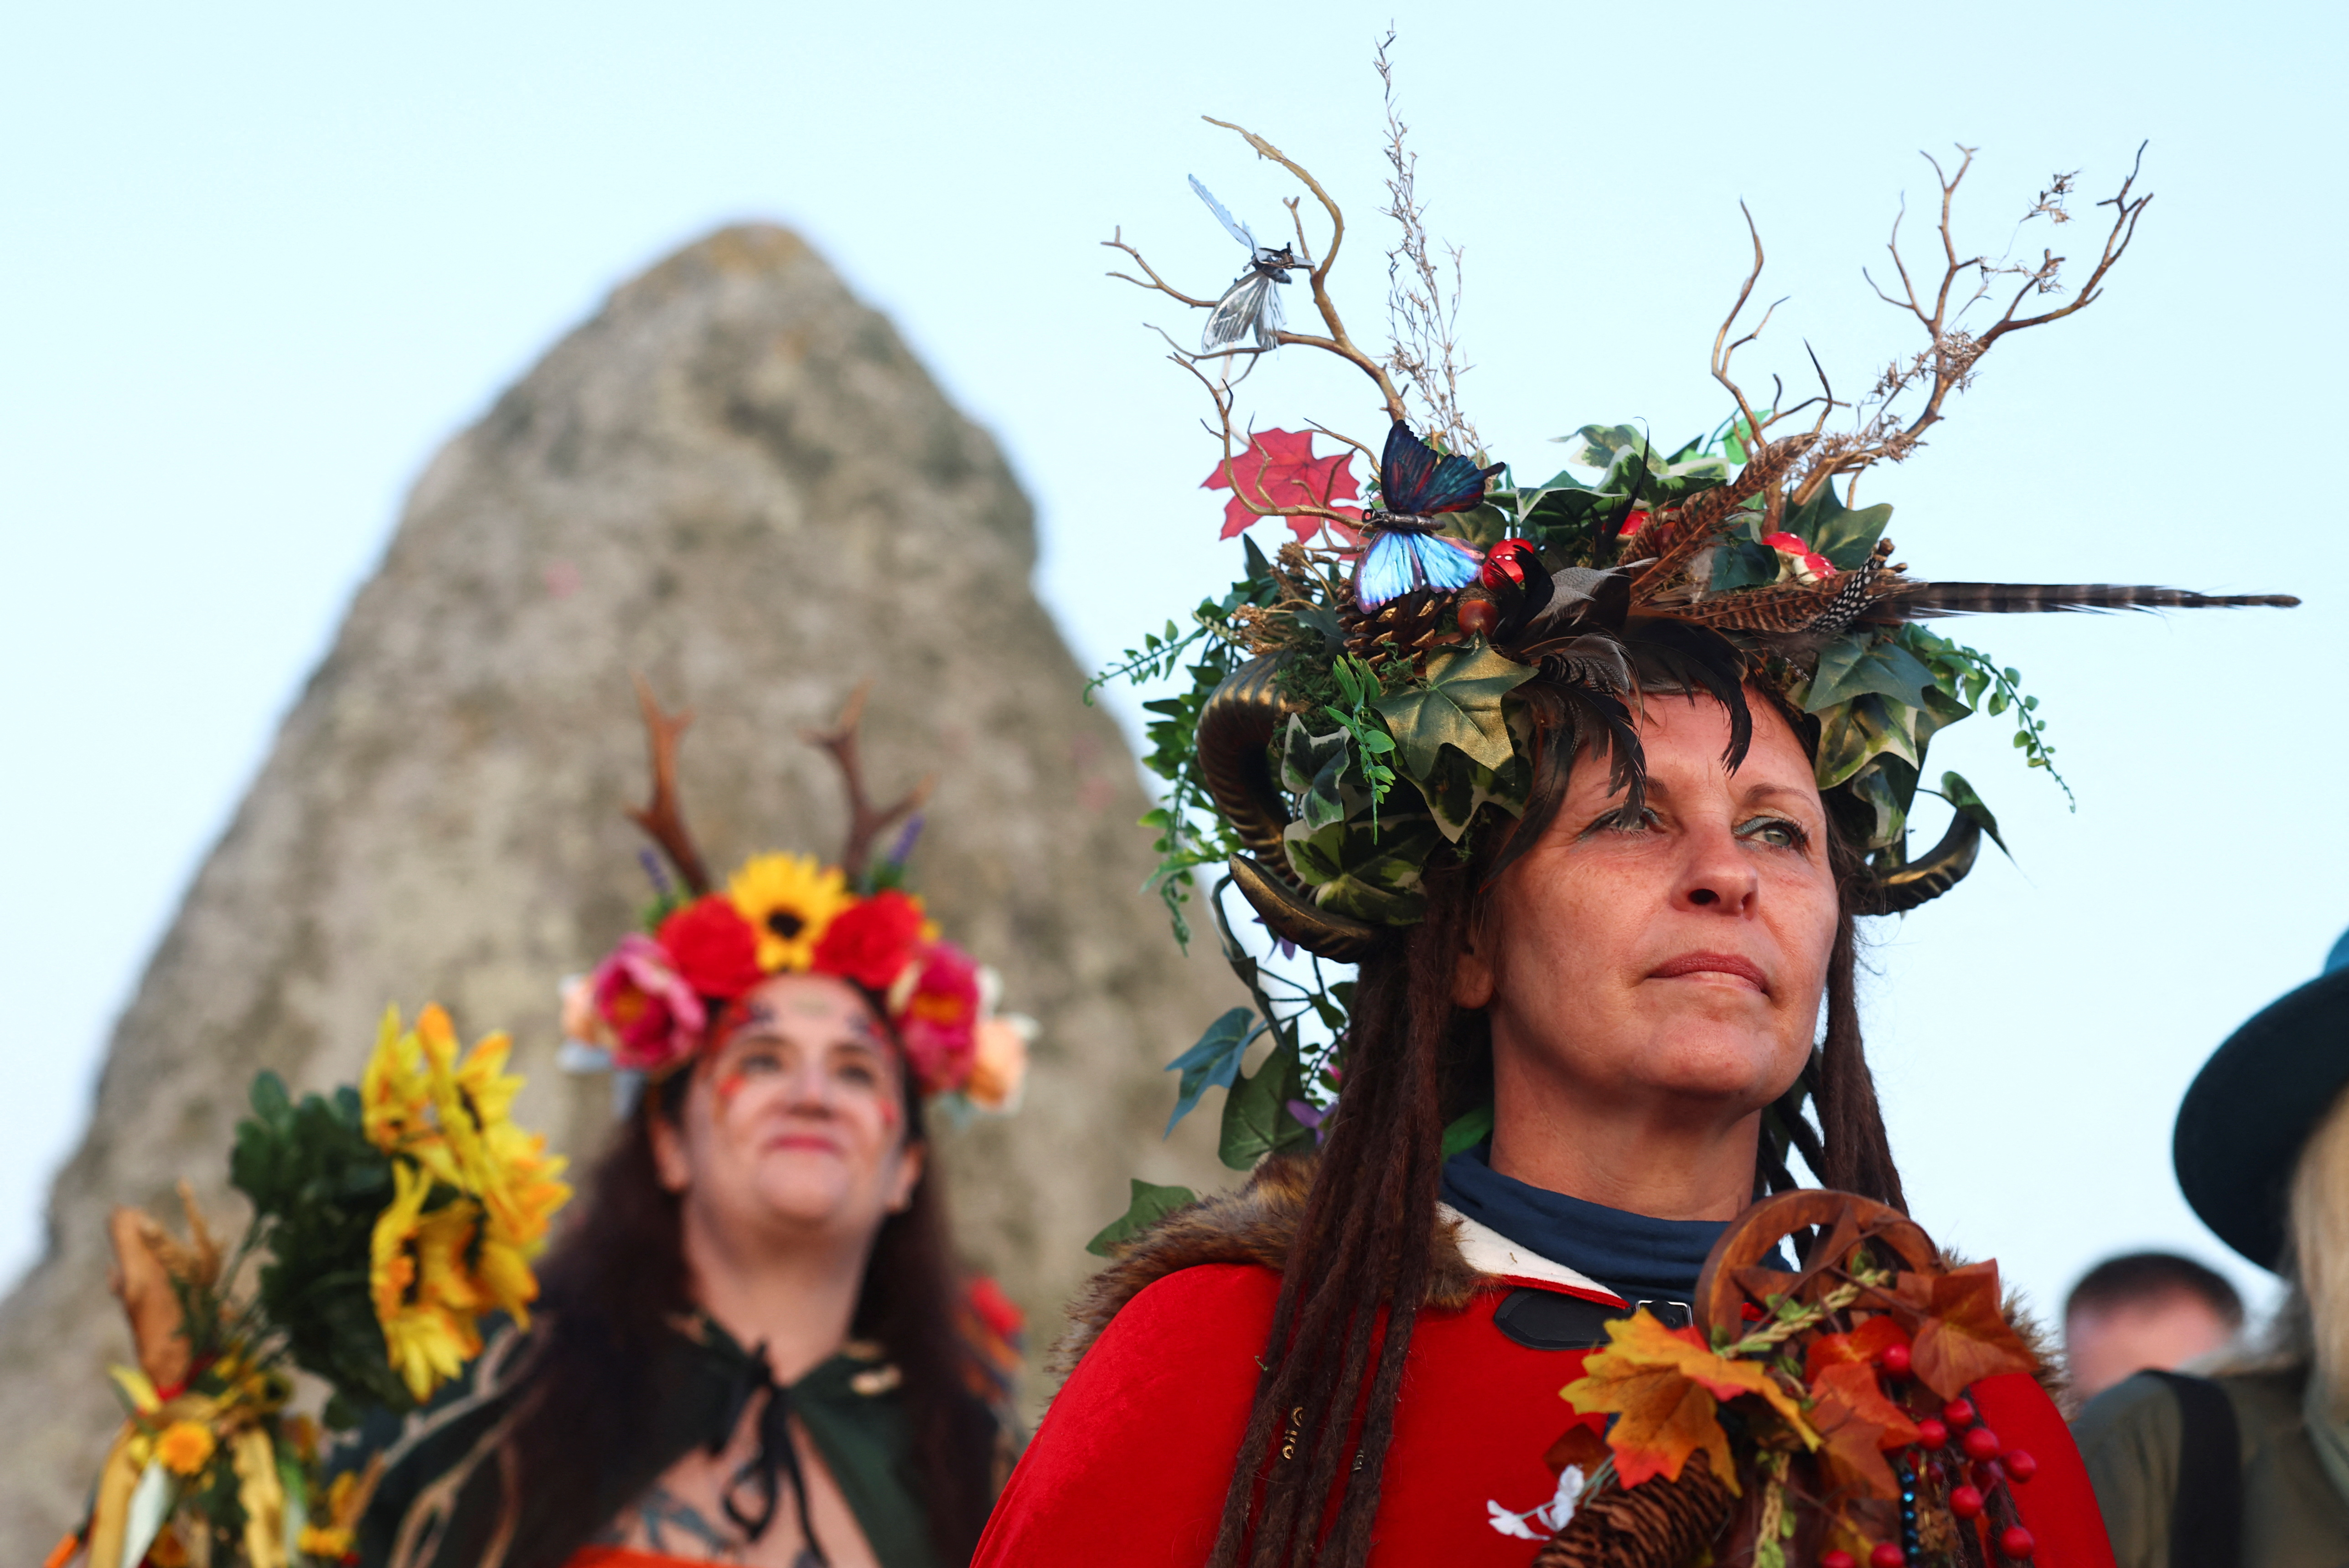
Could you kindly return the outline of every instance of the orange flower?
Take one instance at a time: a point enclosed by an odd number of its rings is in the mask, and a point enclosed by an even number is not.
[[[216,1439],[209,1427],[197,1422],[182,1419],[171,1422],[155,1439],[155,1458],[169,1470],[181,1476],[195,1476],[208,1465],[216,1449]]]

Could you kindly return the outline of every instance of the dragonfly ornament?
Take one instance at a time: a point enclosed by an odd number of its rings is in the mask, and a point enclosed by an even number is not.
[[[1470,510],[1483,502],[1486,481],[1506,465],[1480,468],[1464,456],[1440,454],[1398,420],[1391,428],[1380,463],[1380,507],[1366,512],[1362,526],[1369,537],[1355,564],[1352,587],[1357,605],[1364,613],[1413,590],[1457,591],[1476,579],[1484,556],[1471,545],[1436,531],[1443,514]]]
[[[1276,247],[1259,245],[1247,224],[1237,221],[1217,199],[1193,175],[1190,185],[1230,234],[1246,248],[1250,258],[1247,269],[1214,304],[1202,337],[1201,354],[1253,353],[1274,348],[1283,320],[1276,285],[1288,284],[1290,271],[1308,264],[1288,243]],[[1246,346],[1252,336],[1253,350]]]

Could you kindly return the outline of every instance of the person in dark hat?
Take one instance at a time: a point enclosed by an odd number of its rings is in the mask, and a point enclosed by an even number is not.
[[[2291,1289],[2264,1345],[2209,1378],[2171,1372],[2141,1372],[2089,1402],[2074,1425],[2121,1568],[2333,1568],[2349,1560],[2349,934],[2331,951],[2321,976],[2276,1001],[2238,1029],[2204,1066],[2183,1099],[2174,1136],[2174,1161],[2182,1192],[2205,1224],[2242,1255],[2282,1276]]]

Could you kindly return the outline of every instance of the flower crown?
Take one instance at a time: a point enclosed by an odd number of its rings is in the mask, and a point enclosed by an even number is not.
[[[931,779],[884,808],[873,807],[863,789],[855,729],[870,686],[857,689],[834,728],[805,736],[835,758],[848,786],[852,825],[841,863],[826,867],[812,855],[762,853],[744,862],[719,891],[684,825],[676,783],[676,749],[691,713],[665,714],[641,679],[637,689],[651,752],[654,796],[647,808],[628,813],[667,855],[682,890],[647,855],[658,893],[641,931],[626,935],[593,973],[565,985],[564,1025],[571,1040],[622,1071],[658,1079],[714,1044],[728,1008],[767,978],[786,973],[832,975],[857,985],[884,1010],[922,1094],[980,1110],[1005,1114],[1016,1108],[1035,1024],[1025,1017],[998,1014],[1000,977],[939,935],[920,898],[902,886]],[[877,835],[902,820],[905,824],[889,853],[874,864],[870,852]]]

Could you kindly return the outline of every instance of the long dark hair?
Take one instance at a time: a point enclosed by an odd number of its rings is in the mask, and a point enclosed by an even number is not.
[[[586,1181],[584,1199],[541,1271],[543,1341],[529,1371],[524,1407],[512,1436],[515,1485],[530,1497],[532,1516],[552,1522],[535,1539],[516,1542],[514,1568],[557,1568],[608,1522],[601,1489],[650,1429],[660,1389],[655,1386],[656,1352],[669,1322],[695,1305],[682,1242],[681,1202],[658,1180],[652,1119],[680,1120],[691,1073],[681,1072],[646,1092]],[[851,1334],[881,1344],[902,1374],[901,1395],[913,1434],[912,1473],[941,1563],[964,1564],[973,1553],[991,1501],[995,1433],[984,1406],[970,1390],[971,1354],[957,1326],[958,1288],[951,1256],[940,1177],[933,1150],[905,1209],[885,1220],[871,1252]],[[907,1143],[926,1143],[920,1092],[908,1071],[904,1092]]]
[[[1229,1487],[1210,1568],[1286,1568],[1314,1563],[1359,1568],[1367,1556],[1405,1359],[1432,1267],[1444,1126],[1492,1094],[1490,1040],[1484,1014],[1452,1003],[1453,973],[1485,911],[1495,868],[1507,862],[1510,833],[1490,833],[1465,860],[1428,865],[1424,919],[1361,964],[1344,1050],[1345,1084],[1284,1269],[1257,1391]],[[1756,1172],[1756,1192],[1794,1185],[1784,1151],[1789,1140],[1823,1183],[1906,1209],[1865,1057],[1857,1008],[1854,881],[1863,869],[1850,830],[1830,810],[1830,861],[1842,893],[1827,970],[1826,1030],[1801,1082],[1766,1113]],[[1544,824],[1554,815],[1576,748],[1571,728],[1560,734],[1521,825]],[[1702,696],[1725,701],[1735,722],[1746,718],[1745,692],[1719,693],[1706,681]],[[1798,1111],[1805,1091],[1816,1103],[1816,1130]],[[1586,728],[1584,749],[1604,741]]]

